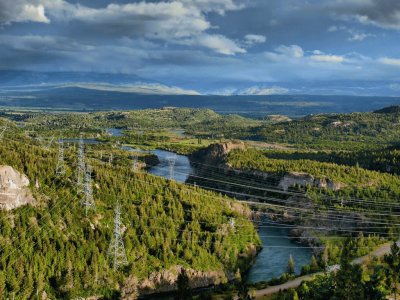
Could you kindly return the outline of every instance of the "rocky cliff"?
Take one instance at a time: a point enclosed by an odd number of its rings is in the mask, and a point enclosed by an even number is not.
[[[158,272],[152,272],[148,278],[140,282],[138,287],[140,295],[147,295],[156,293],[160,293],[169,292],[177,290],[177,280],[178,276],[181,272],[182,266],[173,266],[167,270],[163,270]],[[206,272],[190,269],[186,269],[186,272],[189,278],[189,284],[192,289],[204,287],[226,283],[234,279],[235,277],[233,272],[226,273],[223,271],[210,271]]]
[[[230,142],[222,143],[212,144],[205,149],[201,149],[190,155],[189,158],[191,161],[200,162],[215,166],[220,166],[225,164],[225,159],[227,155],[231,151],[235,149],[239,149],[244,150],[245,146],[243,142],[236,142],[238,143]]]
[[[296,185],[301,186],[307,186],[307,185],[320,188],[324,188],[336,191],[346,186],[344,183],[335,182],[325,177],[319,178],[315,178],[314,176],[307,173],[299,172],[291,172],[284,175],[280,181],[278,187],[286,191],[291,187]]]
[[[25,175],[20,173],[13,168],[9,166],[0,165],[0,209],[11,210],[24,205],[34,202],[35,200],[33,197],[31,192],[28,187],[29,185],[29,179]]]

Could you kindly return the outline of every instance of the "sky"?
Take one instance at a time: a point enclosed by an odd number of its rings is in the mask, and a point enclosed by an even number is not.
[[[400,0],[192,0],[148,1],[113,0],[0,0],[0,69],[8,70],[59,71],[76,71],[132,74],[169,85],[197,91],[201,93],[266,95],[270,94],[301,93],[320,94],[400,95]]]

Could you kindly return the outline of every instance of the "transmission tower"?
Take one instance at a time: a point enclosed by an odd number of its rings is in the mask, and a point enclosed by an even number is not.
[[[235,219],[234,218],[230,218],[230,223],[229,221],[230,224],[230,226],[233,230],[235,227]]]
[[[47,149],[48,150],[51,146],[55,138],[56,137],[52,136],[49,142],[45,145],[45,149]]]
[[[119,267],[127,264],[127,259],[123,239],[122,240],[121,224],[119,203],[117,199],[114,216],[114,227],[112,239],[109,247],[108,254],[112,261],[113,266],[116,271]]]
[[[56,170],[56,175],[64,175],[65,173],[64,155],[64,144],[62,139],[60,139],[59,142],[59,149],[57,165]]]
[[[174,168],[176,161],[176,155],[171,155],[173,156],[168,156],[167,159],[169,167],[169,177],[171,181],[174,177]]]
[[[77,192],[79,193],[83,192],[84,186],[84,180],[86,169],[85,171],[84,152],[84,146],[82,137],[82,133],[80,136],[78,151],[78,157],[76,173],[76,178]]]
[[[113,160],[113,154],[111,151],[109,158],[109,165],[112,166]]]
[[[5,132],[7,130],[7,126],[5,126],[1,129],[0,130],[1,130],[0,135],[0,140],[2,140]]]
[[[133,157],[132,164],[133,172],[137,172],[138,170],[138,156],[136,153]]]
[[[93,196],[92,182],[91,177],[91,167],[87,166],[84,183],[83,189],[84,191],[84,197],[82,200],[82,204],[85,208],[85,212],[86,216],[87,216],[89,208],[95,210],[95,204]]]

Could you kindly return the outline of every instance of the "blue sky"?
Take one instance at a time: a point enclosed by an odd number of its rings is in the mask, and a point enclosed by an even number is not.
[[[45,71],[80,71],[134,74],[171,85],[206,93],[232,94],[317,93],[325,94],[400,95],[400,1],[396,0],[233,0],[175,0],[167,1],[85,0],[0,0],[0,69],[11,69]]]

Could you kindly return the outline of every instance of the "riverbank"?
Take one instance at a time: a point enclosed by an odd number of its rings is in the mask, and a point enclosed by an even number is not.
[[[279,292],[293,288],[299,287],[303,281],[311,280],[315,276],[324,274],[326,272],[318,272],[311,274],[302,276],[294,279],[282,284],[268,287],[267,288],[254,291],[252,295],[257,299],[263,299],[268,296]],[[367,261],[372,257],[376,256],[377,257],[381,257],[390,252],[390,248],[391,244],[387,243],[382,245],[367,255],[357,258],[352,261],[353,264],[362,264]],[[336,270],[338,265],[327,267],[327,270]]]

